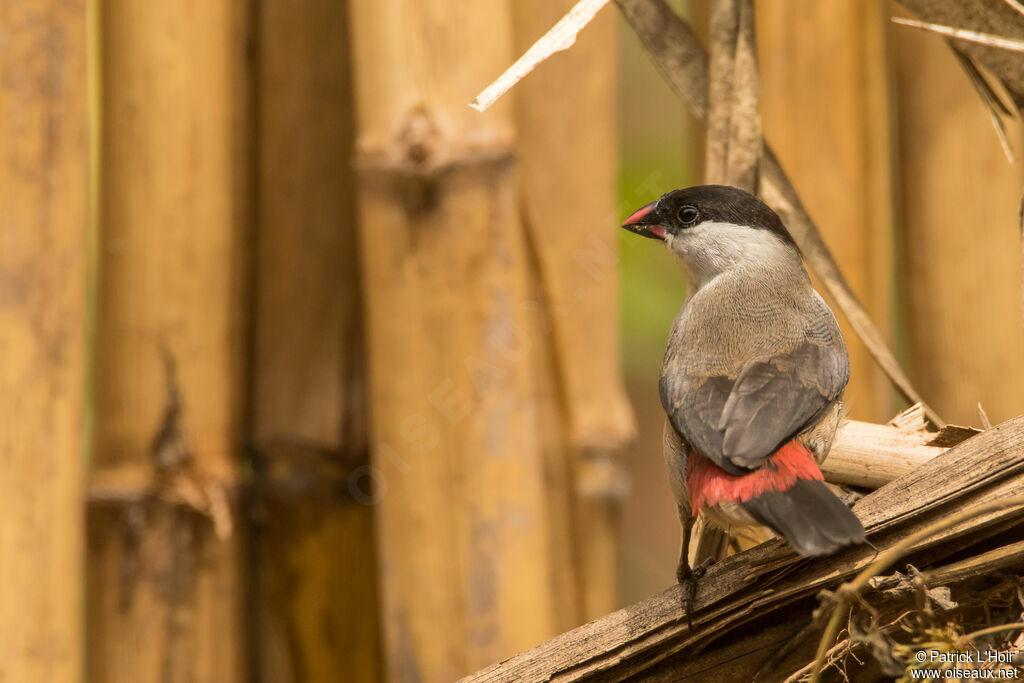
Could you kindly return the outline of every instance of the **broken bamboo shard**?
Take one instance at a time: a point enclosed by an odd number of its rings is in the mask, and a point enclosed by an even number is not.
[[[2,3],[0,61],[5,67],[0,92],[0,285],[0,455],[3,465],[0,492],[4,512],[0,522],[0,680],[72,682],[82,680],[82,511],[86,377],[86,207],[87,199],[86,11],[85,2],[23,1]]]
[[[946,447],[930,445],[930,441],[937,435],[933,432],[910,431],[890,426],[856,421],[850,421],[843,424],[826,459],[822,464],[822,471],[828,481],[865,488],[875,489],[914,470],[945,451]]]
[[[236,681],[244,679],[239,538],[217,539],[210,520],[187,507],[144,497],[157,476],[153,447],[170,405],[167,370],[174,365],[183,411],[171,430],[193,459],[191,464],[216,488],[235,486],[243,361],[241,288],[247,207],[245,192],[245,34],[240,2],[155,3],[114,0],[101,3],[104,143],[102,152],[96,378],[96,420],[92,486],[128,492],[130,502],[89,506],[88,679],[94,681]],[[162,351],[174,362],[164,366]]]
[[[450,680],[555,633],[548,526],[533,377],[528,345],[528,270],[512,165],[514,134],[510,107],[503,102],[482,115],[465,106],[475,89],[507,65],[511,56],[511,16],[507,5],[446,0],[355,0],[350,6],[356,76],[356,117],[360,239],[369,353],[372,466],[388,677],[394,680]]]
[[[580,0],[556,22],[557,23],[534,44],[498,78],[475,97],[470,106],[480,112],[484,112],[517,83],[555,52],[565,50],[573,46],[579,33],[610,0]]]
[[[762,105],[766,135],[807,205],[850,285],[885,337],[894,294],[893,267],[892,172],[889,89],[887,68],[887,6],[877,3],[840,2],[828,3],[787,3],[761,2],[758,8],[758,38],[762,47],[761,76],[764,87]],[[883,372],[871,362],[869,351],[846,319],[838,317],[850,354],[851,376],[844,399],[856,419],[881,422],[891,414],[895,397]],[[823,163],[830,170],[822,174]]]
[[[336,0],[265,0],[260,3],[258,79],[258,253],[251,439],[263,522],[253,527],[253,548],[260,629],[255,640],[262,680],[284,683],[344,681],[367,683],[381,680],[376,569],[373,552],[372,507],[336,493],[348,490],[347,475],[367,459],[364,355],[356,240],[354,174],[351,166],[353,123],[346,5]]]

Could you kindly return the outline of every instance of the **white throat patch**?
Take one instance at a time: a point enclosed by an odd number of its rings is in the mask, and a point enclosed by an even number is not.
[[[753,228],[732,223],[705,221],[692,228],[686,229],[677,234],[666,234],[665,243],[668,248],[679,260],[690,276],[690,285],[695,291],[714,278],[728,271],[757,271],[795,262],[799,267],[800,259],[798,251],[779,236],[769,230]]]

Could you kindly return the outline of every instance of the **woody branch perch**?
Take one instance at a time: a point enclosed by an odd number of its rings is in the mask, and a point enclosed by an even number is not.
[[[687,628],[677,587],[594,621],[463,679],[467,682],[622,680],[671,670],[674,680],[699,680],[714,665],[717,679],[751,680],[770,666],[773,681],[810,666],[821,633],[812,623],[816,594],[825,589],[833,589],[869,567],[879,555],[869,546],[855,547],[836,555],[813,560],[801,559],[778,539],[726,559],[710,568],[698,590],[693,632]],[[886,552],[956,510],[988,504],[987,511],[907,544],[899,562],[923,568],[930,586],[948,585],[954,598],[992,588],[985,583],[995,571],[1024,572],[1024,557],[1013,551],[1024,538],[1024,509],[1019,505],[992,505],[996,501],[1024,494],[1024,417],[1019,417],[972,437],[860,500],[854,507],[879,553]],[[913,595],[900,600],[887,595],[884,609],[902,609],[913,604]],[[969,560],[949,561],[953,555],[973,554]]]

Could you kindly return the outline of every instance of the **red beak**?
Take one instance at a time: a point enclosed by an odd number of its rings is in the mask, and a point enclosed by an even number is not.
[[[648,204],[640,208],[630,215],[622,225],[623,228],[642,236],[654,239],[664,240],[665,229],[660,223],[660,218],[657,213],[656,208],[657,201]]]

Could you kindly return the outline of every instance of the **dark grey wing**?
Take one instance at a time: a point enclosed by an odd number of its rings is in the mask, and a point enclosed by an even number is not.
[[[699,453],[708,457],[725,470],[737,476],[747,471],[725,460],[723,454],[724,431],[718,428],[724,408],[732,390],[735,380],[723,376],[699,377],[663,373],[660,384],[661,401],[670,422],[683,440]]]
[[[759,466],[783,443],[808,427],[841,395],[849,376],[848,358],[843,347],[821,345],[806,341],[784,355],[750,363],[742,369],[723,408],[717,427],[723,432],[722,457],[740,467],[751,469]]]
[[[738,475],[760,466],[780,445],[809,426],[842,392],[848,379],[848,360],[843,346],[825,346],[805,341],[786,354],[746,364],[735,379],[722,376],[697,377],[664,373],[660,384],[662,403],[673,426],[692,447],[728,472]]]

